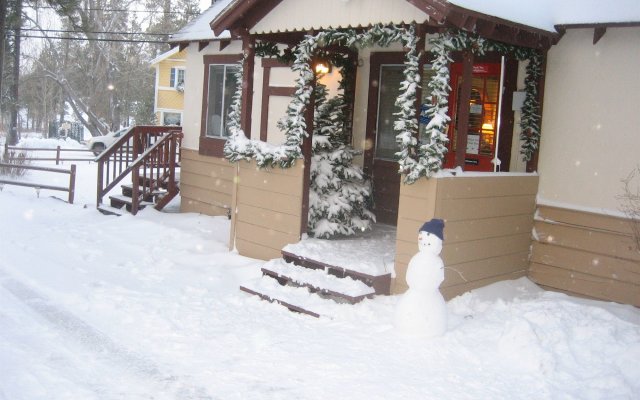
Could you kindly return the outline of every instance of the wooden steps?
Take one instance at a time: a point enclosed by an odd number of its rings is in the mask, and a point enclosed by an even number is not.
[[[121,194],[109,196],[110,206],[103,204],[98,205],[98,210],[104,214],[113,215],[122,215],[126,211],[131,212],[133,200],[133,184],[121,184]],[[138,188],[139,197],[140,201],[138,207],[139,211],[143,209],[147,206],[153,206],[162,203],[162,207],[176,195],[168,197],[169,193],[166,189],[162,188],[149,192],[147,189],[145,194],[146,185],[156,182],[154,179],[145,179],[141,178]]]
[[[389,294],[391,278],[390,274],[379,276],[372,276],[338,266],[329,266],[320,261],[301,257],[291,253],[283,251],[283,258],[268,261],[262,268],[263,277],[258,280],[244,284],[239,288],[244,292],[256,295],[265,300],[282,305],[290,310],[316,317],[333,315],[341,307],[357,303],[367,298],[371,298],[377,294]]]

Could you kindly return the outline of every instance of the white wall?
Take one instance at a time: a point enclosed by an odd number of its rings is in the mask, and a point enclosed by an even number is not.
[[[541,145],[539,161],[540,184],[539,199],[544,202],[559,202],[578,207],[583,207],[615,212],[620,207],[615,195],[621,194],[621,179],[640,164],[640,27],[609,29],[596,45],[592,45],[593,29],[568,30],[565,36],[549,52],[545,87]]]
[[[314,29],[334,27],[349,27],[368,26],[374,23],[380,22],[384,23],[423,22],[428,20],[428,16],[405,0],[292,0],[284,0],[251,29],[251,33],[262,33],[290,31],[296,30],[303,31]]]

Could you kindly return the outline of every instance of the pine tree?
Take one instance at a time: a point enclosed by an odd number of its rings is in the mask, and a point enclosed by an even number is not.
[[[371,205],[371,183],[365,177],[361,168],[353,163],[353,157],[359,153],[346,143],[345,120],[345,102],[342,94],[327,100],[326,86],[318,84],[315,90],[315,109],[313,143],[313,154],[311,166],[311,181],[310,185],[308,231],[311,235],[320,238],[328,238],[338,235],[351,235],[370,229],[376,217],[369,209]]]

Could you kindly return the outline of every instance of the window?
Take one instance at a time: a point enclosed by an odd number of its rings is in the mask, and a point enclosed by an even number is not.
[[[237,84],[236,77],[237,65],[209,65],[209,78],[207,102],[206,125],[205,136],[219,138],[230,136],[226,126],[231,103]]]
[[[232,101],[237,88],[236,72],[238,71],[238,66],[242,58],[242,54],[226,54],[222,55],[203,55],[204,67],[203,94],[201,120],[201,128],[199,144],[199,155],[222,157],[224,153],[224,146],[229,133],[227,129],[228,117]]]
[[[392,160],[396,159],[395,153],[399,150],[399,146],[396,140],[397,133],[394,129],[395,114],[399,111],[395,103],[400,91],[401,82],[405,79],[403,73],[404,69],[404,65],[381,65],[380,70],[378,107],[377,114],[377,137],[375,153],[375,158],[382,159]]]
[[[181,113],[175,112],[163,112],[162,115],[162,125],[167,126],[180,126],[181,124]]]
[[[185,73],[185,69],[183,68],[179,68],[173,67],[172,69],[171,67],[170,78],[170,86],[178,90],[183,90],[184,86]]]

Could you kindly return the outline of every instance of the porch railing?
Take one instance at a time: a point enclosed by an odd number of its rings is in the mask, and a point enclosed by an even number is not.
[[[153,126],[134,126],[96,158],[97,167],[97,208],[103,203],[104,196],[127,177],[131,176],[132,190],[131,213],[135,215],[140,208],[141,202],[153,198],[157,198],[156,208],[161,210],[178,192],[178,186],[176,182],[176,168],[180,162],[180,145],[182,137],[181,127]]]

